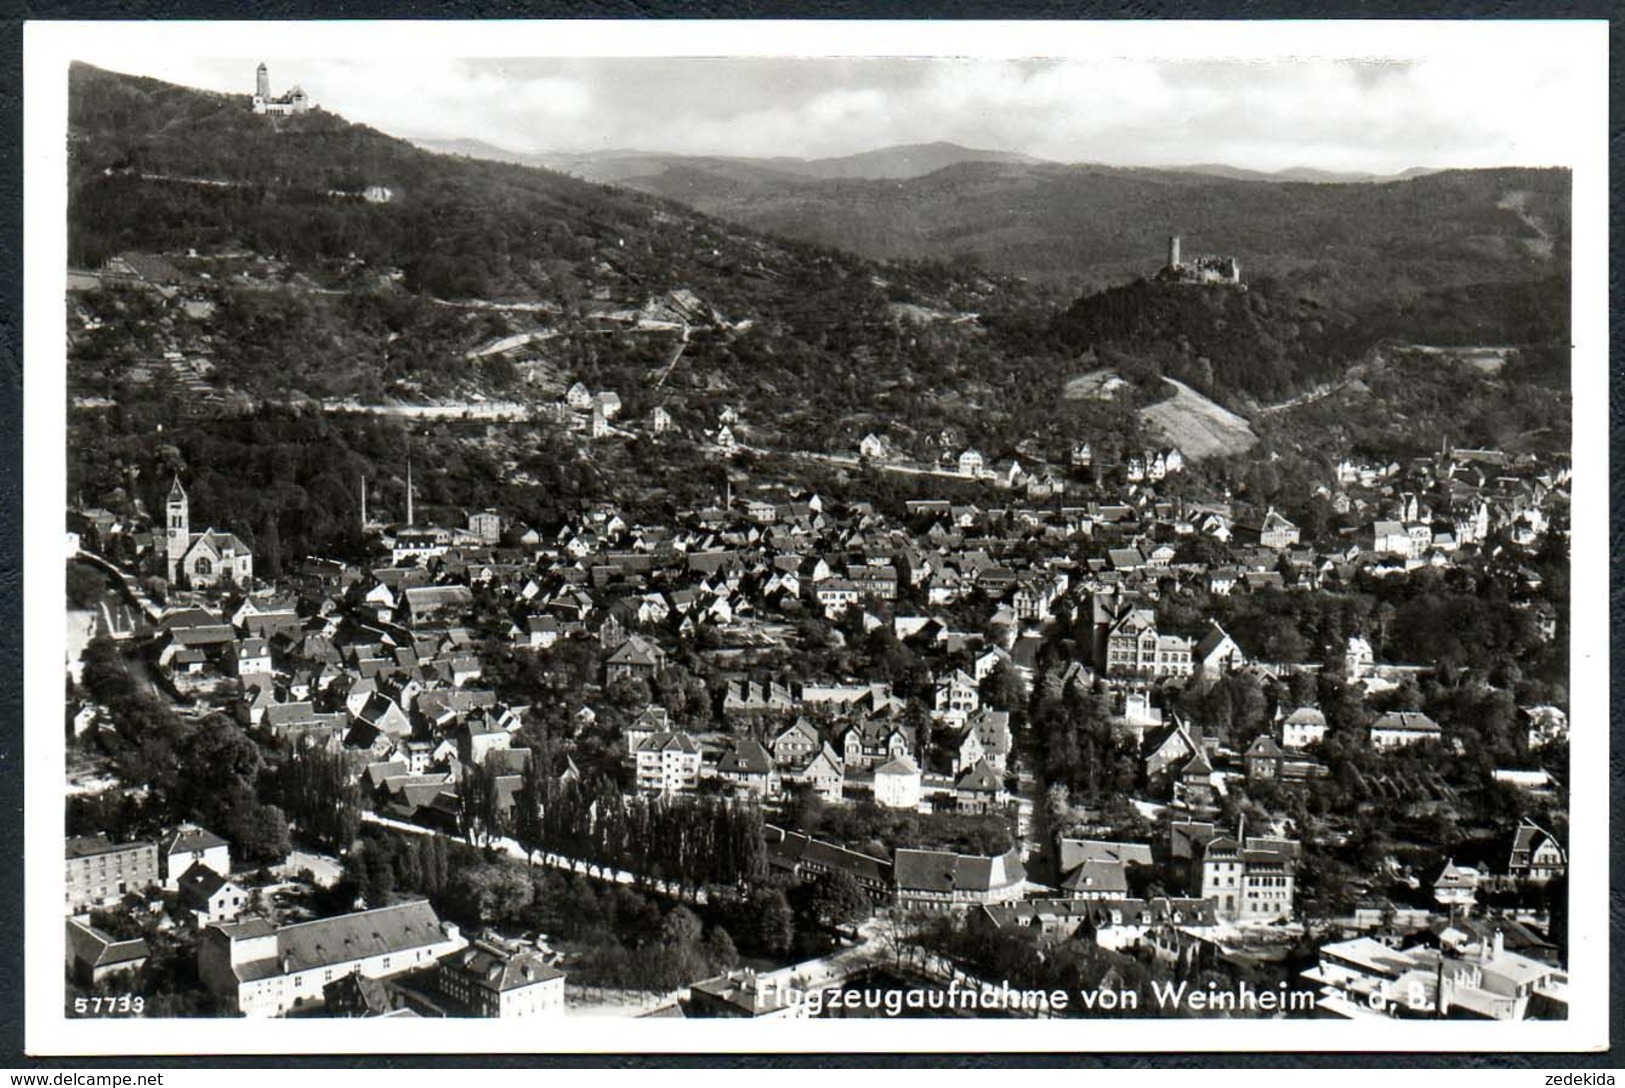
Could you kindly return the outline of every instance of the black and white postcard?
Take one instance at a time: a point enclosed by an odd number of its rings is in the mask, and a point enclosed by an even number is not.
[[[27,1045],[32,1054],[813,1051],[1587,1050],[1607,1046],[1606,23],[647,23],[36,23],[27,27]]]

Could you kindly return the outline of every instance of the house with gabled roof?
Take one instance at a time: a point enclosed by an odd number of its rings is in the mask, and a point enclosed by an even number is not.
[[[1244,756],[1247,780],[1251,783],[1270,781],[1276,782],[1281,781],[1284,756],[1281,748],[1268,733],[1258,735],[1248,748]]]
[[[634,764],[636,786],[641,792],[668,795],[693,791],[697,786],[702,763],[702,753],[698,742],[685,732],[672,731],[654,734],[641,742],[629,755]]]
[[[874,768],[873,782],[875,803],[883,807],[913,810],[919,808],[922,792],[922,775],[919,767],[906,752],[901,752]]]
[[[1173,797],[1176,803],[1193,812],[1200,813],[1216,811],[1218,794],[1214,781],[1214,768],[1204,747],[1198,746],[1190,758],[1181,768],[1173,785]]]
[[[1150,846],[1146,844],[1077,839],[1061,837],[1056,842],[1056,871],[1060,878],[1060,889],[1070,897],[1077,899],[1098,899],[1126,896],[1128,892],[1127,871],[1131,865],[1151,865],[1153,860]]]
[[[1202,856],[1202,898],[1213,902],[1219,917],[1230,921],[1265,922],[1292,918],[1295,899],[1295,871],[1301,849],[1298,843],[1289,840],[1248,837],[1243,840],[1225,834],[1206,842]]]
[[[648,679],[664,670],[666,661],[664,651],[656,644],[636,635],[632,635],[608,656],[605,665],[605,684],[621,679]]]
[[[792,874],[797,881],[805,883],[819,880],[839,869],[853,877],[876,904],[889,903],[894,892],[891,863],[887,860],[842,847],[769,824],[763,828],[770,870]]]
[[[759,742],[752,739],[739,739],[722,756],[717,765],[718,776],[732,787],[736,794],[761,798],[777,795],[780,788],[779,777],[770,754]]]
[[[1556,838],[1532,820],[1525,818],[1520,823],[1515,833],[1508,864],[1508,874],[1516,879],[1543,885],[1556,877],[1567,875],[1567,854]]]
[[[809,788],[825,803],[838,803],[843,799],[844,781],[844,769],[839,752],[832,746],[825,742],[820,749],[799,766],[787,768],[780,772],[783,784],[787,786],[793,784]]]
[[[961,772],[954,782],[954,796],[956,809],[961,812],[976,813],[987,813],[1001,810],[1008,799],[1003,778],[983,759]]]
[[[94,987],[107,981],[116,975],[138,971],[150,956],[150,948],[144,938],[120,940],[89,924],[70,917],[66,922],[66,939],[67,965],[76,983],[85,987]]]
[[[248,900],[247,892],[228,878],[198,861],[185,871],[177,880],[178,902],[180,910],[186,913],[195,927],[200,929],[211,923],[236,921],[246,908]]]
[[[229,877],[231,870],[230,846],[226,840],[195,824],[182,824],[164,833],[158,841],[157,853],[162,886],[168,890],[176,890],[181,875],[196,864],[202,864],[223,877]]]
[[[1432,886],[1435,901],[1444,908],[1468,912],[1476,903],[1476,895],[1482,876],[1478,869],[1467,866],[1458,866],[1451,857],[1445,864]]]
[[[1193,667],[1207,677],[1216,677],[1239,667],[1246,662],[1246,657],[1241,648],[1216,621],[1210,621],[1208,631],[1196,642],[1191,651]]]
[[[1288,749],[1303,749],[1324,739],[1327,728],[1327,723],[1323,712],[1316,706],[1302,706],[1294,710],[1283,721],[1281,727],[1281,747]]]
[[[787,726],[771,739],[770,748],[774,763],[781,768],[785,768],[802,765],[825,745],[817,728],[804,717],[798,717],[794,722]]]
[[[1370,740],[1373,747],[1380,751],[1388,751],[1422,742],[1439,742],[1442,738],[1442,728],[1426,714],[1415,711],[1394,711],[1382,715],[1373,722],[1370,728]]]

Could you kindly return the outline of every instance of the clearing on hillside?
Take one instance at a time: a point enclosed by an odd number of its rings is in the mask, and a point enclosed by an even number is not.
[[[1222,407],[1175,379],[1164,377],[1164,381],[1175,387],[1177,393],[1173,397],[1140,410],[1142,419],[1157,429],[1189,459],[1197,460],[1218,456],[1229,456],[1243,453],[1256,444],[1257,438],[1247,421]]]
[[[1063,394],[1066,399],[1073,400],[1087,399],[1108,400],[1113,399],[1118,392],[1128,388],[1129,383],[1112,370],[1100,369],[1082,374],[1067,381],[1064,387]]]

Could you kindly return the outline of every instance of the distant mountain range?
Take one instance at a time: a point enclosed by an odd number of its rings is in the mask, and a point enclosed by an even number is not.
[[[417,142],[438,151],[538,166],[679,201],[749,227],[887,260],[925,258],[963,262],[1084,292],[1156,270],[1170,234],[1185,235],[1187,252],[1219,252],[1239,258],[1245,275],[1356,281],[1360,291],[1560,274],[1567,268],[1568,173],[1560,170],[1409,170],[1391,177],[1296,168],[1268,174],[1219,164],[1158,168],[1056,163],[1007,152],[970,149],[947,143],[902,146],[833,159],[760,159],[673,155],[620,150],[575,154],[524,154],[465,140]]]
[[[516,152],[473,139],[419,139],[412,141],[427,150],[548,168],[600,183],[619,184],[654,178],[669,171],[701,170],[746,179],[777,179],[783,182],[845,179],[904,180],[920,177],[951,166],[969,162],[1035,164],[1046,160],[1011,152],[967,148],[946,142],[894,146],[846,156],[825,158],[697,156],[620,149],[578,153],[560,152]],[[649,183],[630,186],[653,191]]]
[[[621,149],[580,152],[519,152],[472,138],[440,139],[424,137],[410,141],[427,150],[482,159],[544,167],[600,183],[619,184],[638,179],[649,179],[671,170],[735,171],[741,176],[777,175],[787,179],[835,180],[840,179],[901,180],[917,178],[948,167],[977,162],[1062,165],[1089,168],[1112,168],[1101,164],[1078,163],[1066,164],[1015,152],[970,148],[944,141],[892,146],[845,156],[809,159],[785,156],[769,157],[690,155]],[[1293,167],[1268,173],[1215,162],[1155,168],[1120,167],[1158,172],[1195,174],[1235,180],[1345,184],[1403,180],[1438,172],[1433,168],[1416,167],[1392,174]]]

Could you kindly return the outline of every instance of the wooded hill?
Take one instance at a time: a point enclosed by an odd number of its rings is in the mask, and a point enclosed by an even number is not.
[[[1273,179],[1265,175],[1220,177],[1207,168],[1168,170],[1034,162],[962,161],[918,177],[845,176],[820,180],[782,168],[776,161],[654,156],[593,165],[616,171],[615,184],[675,199],[751,227],[884,259],[904,257],[949,260],[1089,290],[1155,271],[1162,261],[1167,235],[1181,234],[1193,248],[1238,257],[1247,278],[1286,278],[1297,284],[1370,297],[1468,283],[1532,279],[1560,273],[1569,267],[1570,173],[1560,169],[1453,170],[1383,182],[1323,183]]]

